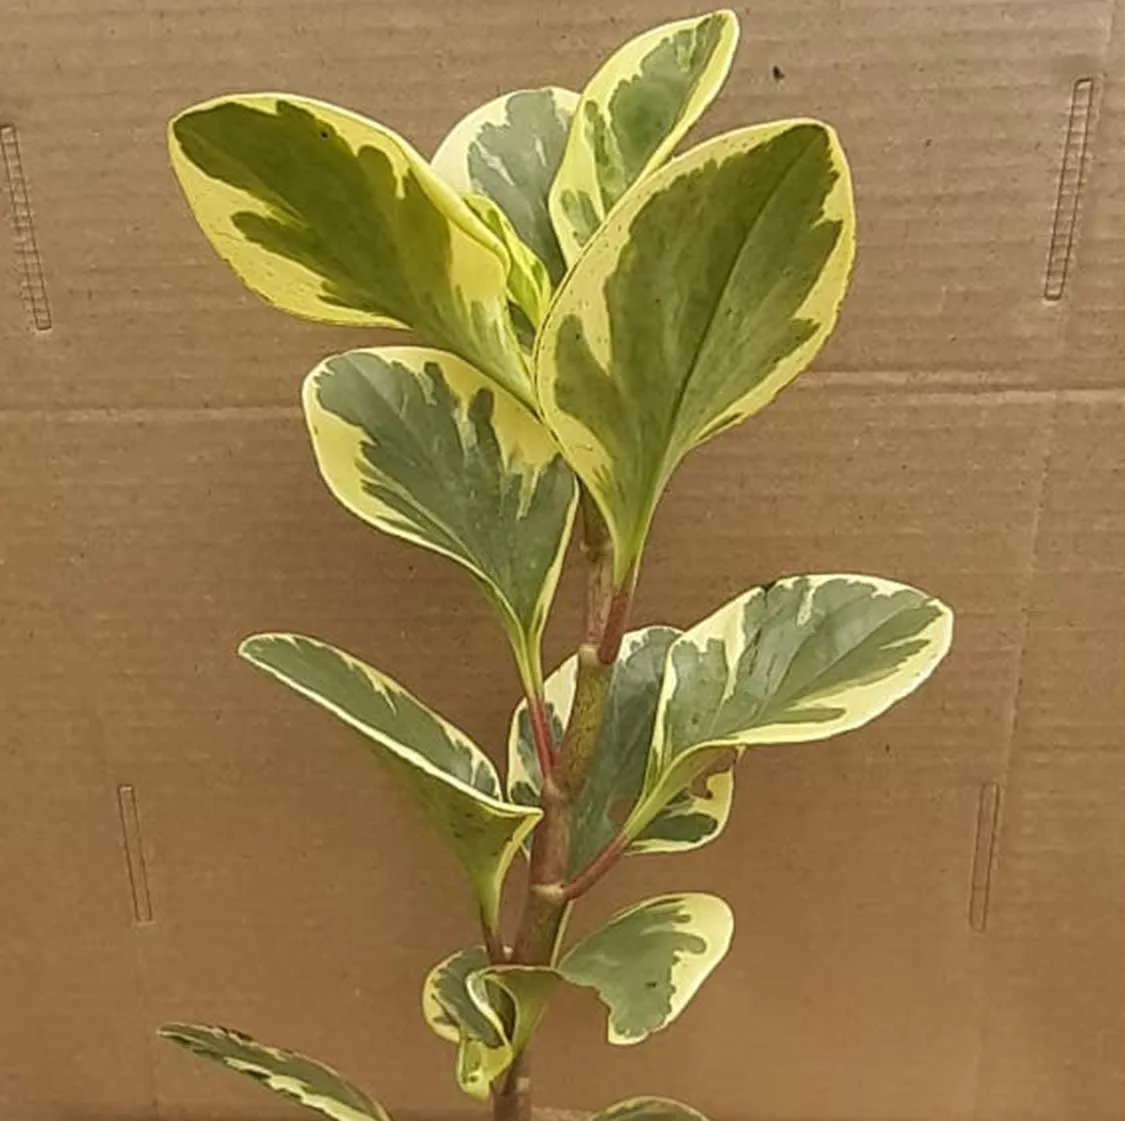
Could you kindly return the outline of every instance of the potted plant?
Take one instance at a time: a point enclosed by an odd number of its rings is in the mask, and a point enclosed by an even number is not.
[[[529,1040],[559,985],[589,986],[607,1006],[609,1041],[632,1045],[671,1023],[728,950],[732,912],[720,897],[688,890],[638,902],[578,941],[565,937],[571,909],[623,856],[700,848],[720,834],[731,810],[735,762],[754,745],[817,741],[861,726],[918,687],[947,652],[952,613],[928,594],[883,578],[846,574],[790,576],[740,595],[688,629],[636,623],[630,612],[652,516],[674,470],[692,449],[758,412],[809,364],[834,326],[856,243],[850,173],[834,130],[814,120],[785,120],[741,128],[672,154],[718,92],[732,63],[739,26],[723,10],[658,27],[625,43],[578,93],[552,87],[506,93],[460,120],[429,161],[388,128],[333,105],[285,94],[229,95],[184,111],[169,126],[171,160],[194,215],[214,247],[253,291],[288,313],[332,324],[413,330],[418,342],[353,350],[327,358],[304,381],[303,406],[317,462],[331,493],[373,527],[445,555],[471,572],[507,635],[523,696],[512,718],[504,777],[482,748],[384,673],[316,638],[260,633],[241,644],[243,658],[354,727],[408,790],[463,866],[480,915],[480,939],[436,964],[422,985],[427,1022],[455,1047],[455,1079],[470,1096],[491,1101],[496,1121],[527,1121],[531,1110]],[[382,1107],[328,1066],[221,1027],[170,1023],[161,1034],[337,1121],[383,1119]],[[573,526],[579,536],[587,580],[584,632],[573,656],[545,676],[539,643]],[[608,1106],[602,1121],[699,1117],[688,1105],[644,1097]],[[521,853],[530,864],[519,929],[500,928],[500,891]]]

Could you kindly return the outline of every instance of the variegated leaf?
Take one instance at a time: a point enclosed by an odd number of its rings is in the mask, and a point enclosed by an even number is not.
[[[550,213],[567,261],[571,265],[611,211],[633,185],[661,164],[716,97],[729,71],[738,39],[738,23],[733,11],[720,11],[655,27],[626,43],[592,77],[575,108],[562,159],[550,193]]]
[[[679,631],[666,626],[650,626],[626,634],[611,682],[598,741],[587,776],[572,810],[571,847],[568,872],[572,877],[585,868],[614,837],[638,799],[644,780],[667,653]],[[733,775],[727,770],[692,789],[685,789],[654,818],[632,844],[629,851],[675,851],[697,847],[716,837],[727,821],[733,794]],[[534,806],[538,800],[541,778],[525,702],[514,713],[509,738],[508,792],[511,800]],[[576,661],[572,656],[546,679],[545,696],[548,712],[559,740],[573,702]]]
[[[446,839],[470,877],[485,921],[495,929],[502,881],[513,858],[541,815],[539,810],[505,802],[495,768],[481,749],[467,736],[426,707],[396,682],[356,659],[318,640],[296,635],[266,634],[245,639],[238,652],[248,661],[356,728],[373,744],[380,759],[402,780],[431,822]]]
[[[622,911],[568,952],[557,969],[571,983],[594,988],[609,1011],[608,1042],[622,1045],[635,1044],[674,1021],[728,950],[733,931],[733,915],[729,906],[719,897],[702,893],[685,893],[656,897]]]
[[[594,1114],[590,1121],[709,1121],[704,1115],[692,1108],[674,1100],[654,1097],[639,1097],[625,1100],[603,1109]]]
[[[457,1045],[456,1076],[458,1084],[465,1093],[482,1100],[487,1098],[491,1083],[509,1067],[514,1056],[499,1012],[488,999],[479,1001],[480,992],[469,989],[466,978],[488,966],[489,960],[482,947],[458,952],[438,963],[430,972],[423,983],[422,1003],[425,1020],[438,1036]]]
[[[509,256],[507,291],[517,337],[528,352],[532,349],[535,336],[545,315],[552,293],[552,287],[545,265],[519,237],[507,216],[494,201],[483,195],[465,195],[465,202],[505,246]]]
[[[512,397],[456,356],[424,348],[404,347],[352,351],[325,360],[307,377],[303,405],[320,469],[334,495],[352,512],[382,530],[452,558],[475,576],[496,608],[512,644],[525,683],[539,681],[540,637],[559,573],[575,505],[575,481],[544,426]]]
[[[670,646],[644,791],[626,826],[627,835],[639,832],[678,791],[712,771],[729,769],[743,750],[754,745],[814,742],[860,727],[915,690],[927,678],[949,650],[953,615],[943,603],[913,588],[880,578],[850,575],[819,575],[788,578],[744,593],[683,634]]]
[[[470,113],[453,128],[440,145],[432,161],[434,169],[462,195],[482,194],[498,205],[510,221],[517,235],[544,265],[552,283],[557,284],[565,272],[565,263],[548,210],[548,194],[566,144],[567,129],[579,95],[564,89],[549,87],[506,93]]]
[[[273,1091],[334,1121],[390,1121],[384,1109],[327,1065],[299,1054],[259,1043],[243,1033],[219,1026],[172,1023],[159,1028],[159,1034],[198,1055],[253,1078]]]
[[[293,95],[260,93],[221,98],[188,109],[171,122],[168,138],[172,163],[194,215],[215,249],[254,292],[283,310],[306,318],[345,325],[411,327],[472,363],[528,404],[534,403],[529,377],[509,316],[506,289],[509,261],[505,247],[407,142],[383,126],[344,109]]]
[[[813,121],[787,121],[735,131],[698,146],[643,180],[616,209],[560,288],[536,344],[539,402],[568,459],[596,499],[612,533],[617,580],[622,581],[637,563],[654,509],[671,473],[691,448],[761,409],[812,360],[834,324],[854,252],[854,222],[849,171],[833,131]]]
[[[490,964],[483,947],[456,952],[433,968],[424,982],[422,1000],[424,1018],[438,1036],[458,1045],[456,1075],[459,1086],[469,1095],[484,1100],[493,1081],[504,1073],[528,1042],[559,979],[552,969]]]

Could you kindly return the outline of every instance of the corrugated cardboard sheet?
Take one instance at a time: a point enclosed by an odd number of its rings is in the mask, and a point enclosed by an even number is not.
[[[370,532],[336,506],[315,476],[295,399],[301,375],[323,353],[369,337],[290,321],[246,296],[197,234],[164,161],[163,122],[181,106],[222,91],[287,88],[362,109],[429,148],[464,111],[505,89],[548,81],[575,86],[626,35],[689,10],[673,0],[533,0],[0,0],[0,727],[0,1117],[17,1121],[132,1121],[290,1116],[260,1091],[151,1040],[166,1017],[214,1019],[330,1059],[408,1118],[459,1112],[447,1047],[426,1033],[416,990],[428,966],[475,934],[459,875],[349,733],[236,662],[235,641],[258,628],[297,628],[334,640],[384,667],[498,750],[516,688],[498,632],[469,581],[449,565]],[[551,1015],[537,1061],[543,1101],[590,1108],[642,1090],[682,1097],[722,1121],[761,1119],[1093,1119],[1125,1116],[1125,184],[1125,4],[1106,0],[764,0],[738,5],[745,33],[737,69],[706,130],[782,115],[821,115],[839,126],[857,175],[861,255],[841,329],[813,372],[767,413],[693,457],[662,507],[636,618],[686,624],[749,584],[795,571],[860,570],[911,580],[950,601],[960,614],[955,653],[927,689],[868,730],[816,748],[759,751],[743,762],[735,821],[720,842],[694,857],[636,860],[594,896],[583,923],[644,891],[701,886],[730,894],[739,920],[732,956],[678,1026],[637,1049],[608,1049],[594,999],[568,994]],[[573,572],[548,644],[555,660],[576,637]]]

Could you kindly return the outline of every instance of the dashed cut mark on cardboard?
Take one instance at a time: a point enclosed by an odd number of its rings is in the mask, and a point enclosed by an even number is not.
[[[1071,269],[1082,190],[1085,184],[1087,159],[1095,108],[1095,79],[1088,77],[1077,80],[1073,86],[1044,281],[1044,300],[1056,302],[1062,299]]]
[[[117,798],[125,861],[132,902],[134,924],[139,925],[151,924],[154,920],[135,789],[132,785],[124,784],[117,787]]]
[[[969,906],[969,923],[973,932],[982,933],[987,929],[988,910],[1001,801],[1001,788],[996,782],[987,782],[980,787]]]
[[[52,320],[42,261],[37,243],[29,193],[23,169],[18,132],[15,124],[0,124],[0,158],[10,202],[10,209],[16,252],[21,274],[21,292],[28,315],[35,330],[45,332],[51,329]]]

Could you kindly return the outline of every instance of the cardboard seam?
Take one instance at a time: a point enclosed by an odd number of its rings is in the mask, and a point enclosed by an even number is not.
[[[1005,719],[1005,744],[998,767],[1000,779],[992,783],[1000,791],[1008,788],[1015,757],[1015,745],[1019,714],[1019,702],[1024,690],[1027,651],[1035,586],[1038,568],[1043,516],[1057,437],[1057,418],[1066,395],[1055,393],[1053,404],[1044,422],[1043,451],[1037,484],[1038,488],[1029,536],[1028,561],[1019,592],[1022,598],[1016,648],[1016,669]],[[973,1117],[979,1116],[984,1078],[984,1058],[991,1032],[991,1009],[989,988],[991,957],[996,952],[995,944],[986,944],[985,963],[979,1035],[973,1079]],[[996,818],[990,839],[988,869],[988,894],[990,903],[1003,869],[1004,824],[998,801]]]
[[[164,406],[61,408],[0,408],[0,424],[20,424],[49,422],[102,424],[125,423],[178,423],[198,421],[228,422],[246,420],[302,420],[303,414],[300,405],[234,405],[210,407],[168,405]],[[944,403],[1031,404],[1046,402],[1053,406],[1060,403],[1076,404],[1125,403],[1125,386],[1077,385],[1072,387],[1049,388],[1011,386],[1000,388],[940,387],[916,388],[898,387],[891,400]],[[788,393],[859,394],[881,387],[852,385],[810,385],[789,387]]]
[[[11,207],[11,221],[17,258],[21,274],[20,290],[31,324],[37,332],[48,332],[52,326],[52,316],[46,286],[44,269],[35,231],[35,222],[27,183],[23,168],[17,126],[11,123],[0,123],[0,162],[3,166]]]
[[[1063,298],[1072,267],[1080,219],[1082,198],[1087,179],[1087,164],[1091,153],[1097,107],[1096,98],[1100,85],[1094,76],[1078,78],[1073,85],[1045,270],[1043,299],[1054,304]]]

